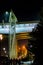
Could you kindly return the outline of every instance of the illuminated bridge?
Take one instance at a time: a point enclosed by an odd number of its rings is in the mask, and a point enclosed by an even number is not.
[[[9,43],[9,48],[11,53],[8,55],[11,56],[12,59],[12,56],[10,54],[13,54],[14,53],[14,54],[16,54],[15,52],[16,52],[16,48],[15,48],[18,45],[18,47],[20,47],[20,43],[22,48],[23,43],[24,45],[27,45],[28,44],[28,39],[32,38],[30,37],[29,32],[32,32],[33,28],[36,27],[39,21],[28,21],[28,22],[21,22],[19,23],[17,22],[17,24],[16,24],[16,40],[15,40],[12,42],[12,45]],[[9,23],[4,23],[4,24],[3,23],[0,23],[0,34],[10,34],[9,30],[10,31],[10,28],[9,27],[10,27]],[[12,48],[10,48],[10,46],[13,47],[13,53],[12,53],[12,51],[11,52]],[[11,30],[11,33],[13,33],[14,31]],[[8,45],[7,46],[4,45],[6,49]],[[15,39],[14,36],[13,39]],[[13,58],[14,58],[14,55],[13,55]],[[14,42],[16,42],[15,44]],[[17,53],[18,54],[18,52]],[[16,55],[15,56],[16,57]],[[13,26],[14,27],[14,26]],[[14,43],[14,44],[13,43]],[[19,49],[19,48],[18,48]],[[7,50],[8,51],[8,50]],[[17,50],[18,51],[18,50]],[[15,52],[14,51],[15,51]]]
[[[16,33],[20,33],[27,32],[31,32],[32,31],[35,26],[36,28],[36,24],[37,25],[39,21],[29,21],[29,24],[28,22],[24,23],[25,22],[21,23],[23,22],[19,23],[17,23],[16,26]],[[0,33],[3,34],[9,34],[9,25],[10,27],[9,23],[4,23],[3,26],[1,22],[0,24]],[[13,32],[13,31],[12,30],[12,32]]]

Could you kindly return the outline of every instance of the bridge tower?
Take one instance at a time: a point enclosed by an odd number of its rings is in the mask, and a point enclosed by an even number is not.
[[[16,25],[17,19],[15,15],[11,9],[11,11],[9,17],[9,26],[10,24],[9,29],[9,34],[10,32],[9,39],[9,55],[10,59],[13,59],[17,57],[17,48],[16,35]]]

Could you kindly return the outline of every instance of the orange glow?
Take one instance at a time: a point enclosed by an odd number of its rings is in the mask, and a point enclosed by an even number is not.
[[[18,47],[17,51],[18,49],[18,59],[25,58],[27,55],[27,50],[25,45],[20,46],[22,47]]]
[[[20,48],[19,49],[20,51]]]
[[[25,46],[22,46],[23,49],[25,49]]]

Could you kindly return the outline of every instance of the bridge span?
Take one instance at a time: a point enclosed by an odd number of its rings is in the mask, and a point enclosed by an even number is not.
[[[38,23],[30,23],[26,24],[27,23],[23,24],[16,24],[16,33],[27,32],[32,32],[33,28],[37,26]],[[10,31],[9,26],[10,26],[8,22],[8,25],[7,23],[3,25],[1,23],[0,26],[0,34],[9,34],[9,29]],[[12,30],[11,33],[13,32]],[[14,27],[14,26],[13,25],[13,27]]]

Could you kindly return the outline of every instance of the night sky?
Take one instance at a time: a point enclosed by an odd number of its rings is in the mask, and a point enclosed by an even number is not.
[[[43,2],[42,2],[38,0],[1,0],[0,3],[0,22],[2,19],[2,14],[6,11],[10,11],[12,9],[17,17],[19,21],[23,21],[32,20],[39,20],[39,15],[40,9],[41,7]]]

